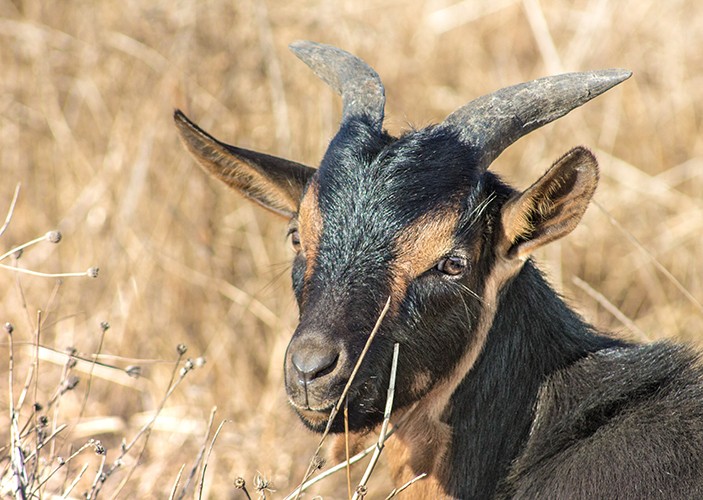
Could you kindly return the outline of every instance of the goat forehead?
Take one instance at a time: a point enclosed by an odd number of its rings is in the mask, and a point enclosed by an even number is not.
[[[365,230],[379,229],[388,234],[410,224],[418,218],[430,212],[440,211],[443,206],[456,205],[456,200],[465,197],[477,187],[481,174],[475,167],[476,162],[472,151],[460,142],[453,132],[434,127],[408,133],[399,139],[386,144],[373,144],[352,138],[332,144],[319,170],[319,209],[324,219],[339,226],[356,225]]]
[[[420,268],[437,256],[408,249],[417,239],[417,245],[428,239],[419,237],[424,227],[437,237],[431,246],[436,253],[447,251],[452,244],[453,229],[459,220],[459,213],[468,209],[479,185],[480,173],[472,166],[474,162],[470,151],[458,144],[453,136],[426,130],[411,133],[374,150],[353,149],[354,143],[342,145],[333,143],[314,181],[315,211],[322,229],[314,251],[317,276],[354,281],[360,279],[353,274],[360,270],[388,275],[388,263],[406,256],[412,263],[401,264],[405,268]],[[301,205],[301,220],[310,218]],[[313,208],[304,202],[306,212]]]

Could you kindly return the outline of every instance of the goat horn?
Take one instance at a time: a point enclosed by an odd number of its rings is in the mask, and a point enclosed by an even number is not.
[[[342,123],[354,117],[362,117],[367,119],[376,132],[381,133],[384,115],[385,93],[381,80],[377,73],[361,59],[347,52],[333,46],[307,41],[298,41],[293,43],[289,47],[294,54],[306,64],[324,81],[342,96],[343,104]]]
[[[630,77],[632,72],[621,69],[610,69],[598,71],[579,73],[571,73],[547,77],[505,88],[474,100],[450,114],[443,123],[460,132],[460,139],[480,153],[479,168],[486,169],[500,153],[519,138],[540,127],[561,117]]]

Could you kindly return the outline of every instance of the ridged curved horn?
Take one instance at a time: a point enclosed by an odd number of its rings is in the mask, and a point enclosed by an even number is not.
[[[370,120],[370,125],[381,134],[384,115],[385,93],[381,80],[377,73],[361,59],[347,52],[332,46],[309,41],[298,41],[293,43],[289,47],[294,54],[306,64],[324,81],[342,96],[343,102],[342,124],[350,118],[363,116]]]
[[[522,136],[561,117],[630,77],[632,72],[621,69],[610,69],[598,71],[566,74],[547,77],[505,88],[474,100],[449,115],[442,124],[459,131],[462,140],[480,152],[479,168],[486,169],[501,152]]]

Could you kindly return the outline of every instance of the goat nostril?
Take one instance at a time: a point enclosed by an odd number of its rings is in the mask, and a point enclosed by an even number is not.
[[[308,384],[313,380],[319,378],[332,372],[336,366],[339,357],[339,353],[330,351],[324,352],[314,352],[296,352],[291,357],[291,361],[297,372],[300,379],[304,384]]]

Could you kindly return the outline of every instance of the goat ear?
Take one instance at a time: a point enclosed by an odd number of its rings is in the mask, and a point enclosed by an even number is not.
[[[275,213],[289,218],[295,215],[306,184],[316,170],[312,168],[284,159],[228,145],[219,141],[200,128],[177,109],[174,113],[174,119],[182,141],[189,151],[206,171],[230,187]]]
[[[567,153],[553,164],[551,168],[536,182],[529,188],[506,203],[501,214],[504,233],[506,239],[505,256],[510,259],[525,259],[536,249],[571,232],[580,221],[596,188],[598,180],[598,169],[597,162],[593,154],[583,147],[577,147]]]

